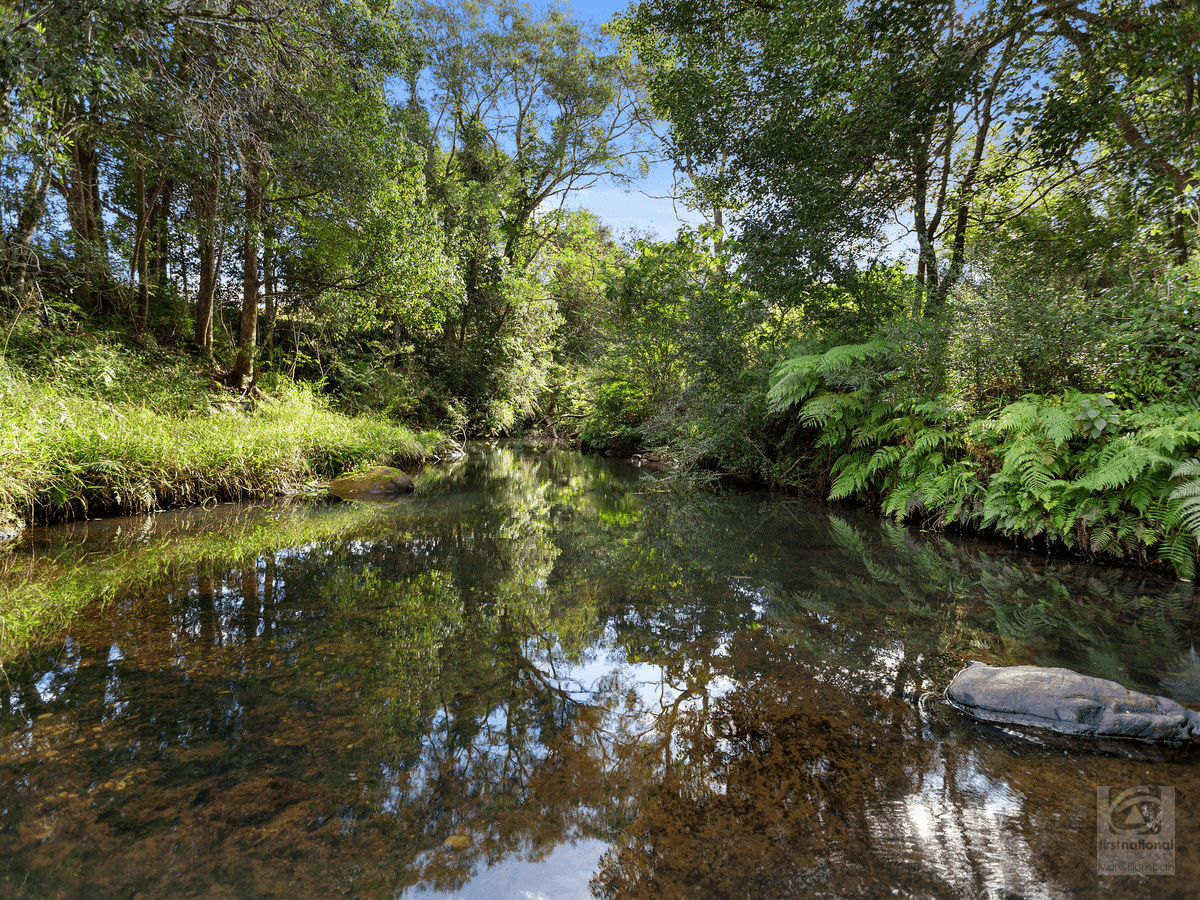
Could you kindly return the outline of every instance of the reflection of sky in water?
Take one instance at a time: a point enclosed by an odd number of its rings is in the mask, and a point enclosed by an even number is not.
[[[1035,854],[1022,830],[1024,797],[1006,782],[989,778],[975,752],[949,758],[935,754],[931,767],[920,772],[917,790],[877,810],[870,825],[874,837],[888,854],[920,866],[962,896],[1048,898],[1061,896],[1049,887],[1034,865]]]
[[[419,885],[399,895],[415,900],[421,898],[460,898],[464,900],[591,900],[589,881],[608,845],[600,840],[581,840],[573,843],[559,845],[546,857],[531,861],[510,857],[478,873],[474,879],[458,891],[446,892],[432,890]]]
[[[80,663],[80,651],[78,643],[74,638],[67,638],[58,664],[48,670],[35,680],[35,688],[42,703],[50,703],[68,691]],[[16,708],[20,708],[23,704],[18,694],[14,694],[12,704]]]
[[[592,732],[599,740],[577,743],[577,749],[594,754],[602,770],[614,772],[619,760],[607,756],[602,743],[606,736],[650,738],[668,718],[663,715],[673,705],[679,711],[701,710],[705,693],[711,701],[737,688],[737,682],[723,675],[710,675],[705,690],[681,700],[686,690],[670,682],[665,668],[657,664],[629,661],[623,648],[618,646],[615,632],[610,626],[602,639],[579,654],[579,661],[568,660],[561,645],[526,644],[527,657],[548,685],[569,697],[573,702],[603,711]],[[514,900],[589,898],[588,882],[609,844],[596,839],[583,839],[556,847],[549,855],[534,862],[507,856],[492,866],[482,866],[459,892],[443,893],[419,884],[403,896],[413,897],[510,898]],[[404,772],[388,768],[381,772],[381,808],[398,813],[408,799],[425,795],[444,767],[444,760],[451,752],[449,735],[456,722],[445,705],[431,715],[420,763]],[[507,725],[510,712],[505,705],[491,709],[468,750],[462,751],[500,772],[510,753]],[[535,743],[522,749],[528,760],[544,761],[550,751],[545,745]],[[724,793],[725,784],[707,778],[707,788],[715,794]],[[725,643],[718,648],[719,655],[727,655]]]
[[[770,815],[786,817],[821,792],[801,777],[781,806],[772,795],[779,770],[746,780],[782,744],[788,766],[822,780],[851,776],[843,802],[858,837],[893,878],[917,872],[932,896],[988,897],[1132,896],[1094,882],[1093,783],[1194,783],[1194,769],[1158,775],[1136,763],[1089,757],[1067,760],[1043,751],[1026,761],[992,736],[961,729],[914,703],[928,684],[944,621],[911,612],[891,584],[862,577],[863,560],[841,556],[810,535],[797,550],[781,527],[778,552],[742,543],[767,513],[757,506],[738,519],[735,496],[693,520],[712,523],[717,542],[677,519],[676,499],[660,498],[620,527],[644,529],[644,545],[670,548],[655,565],[594,535],[580,544],[567,506],[550,516],[543,488],[522,494],[522,523],[468,518],[457,542],[419,528],[331,544],[302,544],[241,563],[184,570],[166,598],[170,630],[132,617],[148,607],[129,601],[82,650],[74,638],[6,692],[14,770],[0,805],[27,804],[27,823],[69,821],[72,849],[97,829],[109,853],[120,813],[122,866],[175,864],[168,845],[154,857],[128,849],[178,828],[209,849],[193,859],[231,865],[266,839],[276,861],[311,845],[309,807],[337,825],[337,849],[348,850],[400,824],[406,876],[467,885],[448,893],[417,884],[402,897],[583,898],[609,844],[593,838],[630,821],[642,796],[624,787],[669,765],[686,772],[687,799],[725,797],[736,814],[719,838],[738,843],[729,857],[742,866],[761,838],[739,792],[750,783]],[[386,584],[430,572],[430,596],[456,589],[490,615],[505,604],[534,621],[489,666],[471,667],[490,644],[439,644],[440,662],[453,678],[439,686],[403,681],[405,728],[400,742],[375,716],[395,707],[399,690],[376,694],[375,663],[388,657],[377,643],[390,616],[391,593],[362,606],[326,602],[354,590],[364,572]],[[785,697],[791,682],[830,702],[775,745],[755,737],[756,710],[731,704],[751,720],[734,723],[728,703],[778,671]],[[1200,657],[1174,649],[1163,689],[1200,697]],[[557,603],[579,584],[596,591],[598,605],[556,632]],[[219,799],[244,784],[256,787],[238,794],[262,820],[229,824]],[[486,508],[486,497],[459,489],[427,505],[438,513]],[[967,621],[951,646],[962,649],[986,607],[981,601],[950,610]],[[166,794],[194,777],[216,800],[180,786],[160,807],[137,806],[138,794]],[[27,831],[0,833],[20,867],[41,851],[14,846]],[[854,867],[844,893],[870,897],[868,877]],[[1091,876],[1080,877],[1073,858],[1056,870],[1057,858],[1090,853]],[[1100,621],[1085,646],[1107,648],[1111,627]],[[830,589],[809,581],[817,564],[838,576]],[[819,838],[830,809],[820,805],[806,834]],[[706,833],[696,858],[709,862],[715,844]],[[447,834],[472,841],[463,851],[441,843]],[[363,857],[396,875],[394,857]],[[629,779],[613,749],[631,749]],[[284,808],[269,805],[275,791],[298,800]],[[898,695],[907,704],[893,721],[888,701]],[[821,729],[848,716],[855,730]],[[841,697],[865,699],[870,717]],[[984,617],[982,636],[998,633],[992,618]],[[138,791],[101,786],[123,778]],[[297,889],[295,896],[333,896]]]

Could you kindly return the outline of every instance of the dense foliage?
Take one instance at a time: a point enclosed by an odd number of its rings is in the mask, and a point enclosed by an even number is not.
[[[935,0],[642,1],[602,30],[583,25],[562,5],[538,10],[507,0],[465,4],[248,0],[77,0],[41,5],[15,0],[0,7],[2,253],[0,257],[0,377],[21,409],[4,424],[52,421],[47,405],[144,376],[104,360],[114,346],[163,347],[178,378],[160,404],[198,414],[211,408],[211,375],[261,405],[264,391],[462,435],[498,435],[534,427],[614,452],[657,451],[685,473],[723,472],[870,502],[894,517],[985,528],[1083,551],[1168,560],[1182,575],[1196,567],[1200,438],[1200,290],[1196,286],[1199,21],[1194,3],[1133,0]],[[618,238],[573,200],[600,180],[630,180],[656,152],[675,164],[685,201],[712,223],[665,240]],[[97,485],[117,451],[98,450]]]
[[[668,402],[651,402],[632,380],[607,382],[596,421],[637,428],[644,441],[673,448],[677,457],[790,484],[824,484],[829,499],[861,499],[898,518],[973,526],[1095,554],[1163,558],[1189,578],[1197,561],[1196,458],[1200,448],[1200,297],[1193,258],[1197,238],[1195,81],[1200,65],[1200,23],[1193,4],[1136,2],[934,2],[788,0],[772,3],[643,0],[620,23],[627,49],[647,65],[651,106],[667,123],[671,153],[692,177],[695,203],[731,225],[702,250],[726,276],[720,289],[699,284],[692,259],[644,279],[647,254],[624,277],[673,309],[659,351],[672,351],[674,390]],[[719,296],[738,296],[706,340],[712,355],[684,352],[686,336],[706,328]]]

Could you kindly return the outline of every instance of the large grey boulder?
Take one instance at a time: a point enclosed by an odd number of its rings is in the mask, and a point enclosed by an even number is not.
[[[414,490],[414,484],[411,478],[400,469],[389,467],[377,467],[368,471],[350,474],[333,480],[328,484],[330,493],[344,500],[375,500],[386,499],[409,493]]]
[[[1200,740],[1200,715],[1167,698],[1132,691],[1113,681],[1083,675],[1067,669],[1032,666],[997,667],[975,662],[958,672],[945,693],[951,705],[971,718],[985,722],[1044,729],[1065,734],[1101,738],[1125,738],[1143,741],[1177,743]]]

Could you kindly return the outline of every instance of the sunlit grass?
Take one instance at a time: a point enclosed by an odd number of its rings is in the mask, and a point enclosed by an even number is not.
[[[410,465],[428,457],[444,438],[436,432],[416,432],[379,415],[346,416],[332,409],[310,388],[280,379],[253,403],[242,402],[219,387],[197,362],[162,349],[125,347],[108,335],[63,336],[48,331],[18,331],[0,364],[0,531],[18,521],[46,521],[149,510],[292,492],[314,481],[376,464]]]
[[[408,465],[427,457],[441,438],[434,432],[417,433],[377,416],[348,417],[324,407],[311,393],[290,386],[279,399],[259,403],[252,411],[219,406],[178,416],[136,403],[109,403],[26,384],[9,383],[0,421],[0,518],[49,519],[116,513],[136,513],[158,508],[289,492],[316,478],[328,478],[359,467],[380,464]]]

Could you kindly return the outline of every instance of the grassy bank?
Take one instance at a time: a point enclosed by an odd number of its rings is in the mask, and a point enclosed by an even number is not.
[[[56,345],[35,351],[28,345],[47,335],[29,332],[12,342],[7,359],[0,359],[0,530],[22,523],[128,513],[293,492],[314,481],[375,464],[412,465],[430,456],[444,439],[437,431],[417,432],[381,416],[340,414],[310,388],[281,378],[265,384],[252,403],[223,390],[199,362],[154,346],[130,347],[107,335],[58,335]]]

